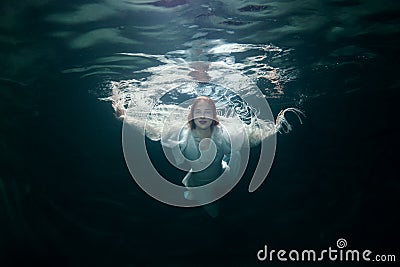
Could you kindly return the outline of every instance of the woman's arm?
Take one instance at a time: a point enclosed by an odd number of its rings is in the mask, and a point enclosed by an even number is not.
[[[285,117],[285,113],[287,112],[291,112],[295,114],[299,120],[300,124],[303,124],[301,116],[306,117],[306,115],[300,110],[296,108],[287,108],[285,109],[280,111],[276,119],[276,121],[275,128],[277,132],[282,133],[287,133],[291,131],[292,129],[292,127]]]
[[[268,138],[274,135],[279,132],[280,133],[289,133],[292,129],[292,127],[285,117],[286,112],[291,112],[295,114],[298,118],[302,125],[302,120],[301,116],[305,116],[305,114],[300,110],[296,108],[287,108],[280,111],[276,119],[276,122],[259,120],[251,122],[249,126],[246,125],[245,128],[251,146],[255,146],[259,144],[263,140]]]
[[[136,130],[150,139],[154,141],[158,141],[160,139],[160,135],[158,131],[149,123],[144,119],[138,119],[131,115],[129,115],[129,113],[125,107],[120,103],[115,101],[112,101],[112,106],[115,111],[115,117],[120,120],[132,127]]]

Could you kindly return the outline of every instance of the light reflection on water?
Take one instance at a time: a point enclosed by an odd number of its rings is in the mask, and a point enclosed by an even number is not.
[[[271,61],[290,60],[290,49],[285,50],[271,44],[263,45],[228,43],[220,39],[215,40],[197,39],[183,44],[188,49],[169,51],[163,55],[125,52],[96,59],[93,65],[76,68],[66,69],[63,73],[79,73],[81,78],[89,77],[94,75],[111,77],[111,88],[117,87],[123,92],[135,92],[144,91],[149,98],[157,97],[177,86],[184,80],[209,81],[236,87],[239,82],[241,88],[247,88],[246,83],[256,83],[260,81],[266,81],[270,87],[260,88],[267,98],[278,98],[284,94],[284,87],[286,83],[296,79],[297,70],[294,66],[284,68],[272,66]],[[125,69],[130,70],[130,74],[120,72]],[[235,76],[235,74],[243,74],[246,78]],[[117,77],[126,77],[118,80]]]

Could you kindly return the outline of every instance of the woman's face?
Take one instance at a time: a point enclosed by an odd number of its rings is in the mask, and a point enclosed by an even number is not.
[[[214,116],[212,106],[208,104],[208,103],[204,101],[200,101],[194,108],[193,113],[194,122],[196,126],[196,128],[204,130],[209,128],[212,124]]]

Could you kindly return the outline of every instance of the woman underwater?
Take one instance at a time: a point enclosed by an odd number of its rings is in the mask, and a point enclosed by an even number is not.
[[[199,96],[193,102],[189,113],[187,126],[183,128],[179,135],[178,140],[182,140],[179,144],[179,151],[175,151],[175,160],[179,163],[183,163],[181,155],[186,159],[190,161],[191,166],[191,170],[185,177],[182,182],[187,187],[192,187],[201,186],[209,183],[218,178],[228,167],[226,160],[234,150],[235,150],[243,143],[243,135],[239,134],[231,135],[221,126],[217,117],[217,112],[215,104],[208,96]],[[170,146],[170,140],[174,141],[174,133],[171,134],[167,133],[165,138],[163,138],[163,145]],[[189,199],[195,198],[190,191],[185,191],[185,198]],[[232,143],[236,143],[236,149],[231,147]],[[171,147],[176,150],[178,147]],[[232,142],[231,138],[236,140]]]
[[[156,140],[160,140],[163,147],[171,150],[173,155],[172,159],[176,166],[185,165],[189,165],[187,175],[183,178],[182,183],[188,190],[184,192],[184,198],[202,203],[207,202],[203,200],[210,199],[210,193],[194,193],[191,188],[202,186],[213,182],[224,174],[228,180],[234,180],[239,175],[240,159],[240,155],[239,150],[248,143],[251,146],[257,145],[261,141],[273,135],[282,130],[286,132],[291,129],[284,116],[285,112],[289,111],[293,112],[298,116],[303,113],[299,110],[291,108],[281,111],[278,116],[275,123],[264,124],[264,126],[252,123],[249,126],[241,127],[242,123],[230,123],[225,117],[222,124],[217,115],[217,109],[213,100],[207,96],[199,96],[192,101],[186,124],[182,125],[182,122],[175,125],[168,124],[168,129],[163,131],[160,139],[150,137],[159,130],[153,129],[150,124],[144,126],[143,122],[133,117],[127,115],[125,108],[119,104],[118,98],[114,99],[113,106],[116,112],[116,116],[129,124],[137,127],[146,127],[146,135],[151,139]],[[218,202],[213,202],[203,207],[210,216],[215,217],[218,215]]]

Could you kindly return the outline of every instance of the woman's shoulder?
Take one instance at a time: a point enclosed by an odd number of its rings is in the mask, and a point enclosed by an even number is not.
[[[212,135],[216,137],[216,136],[220,136],[220,135],[224,134],[224,130],[223,126],[219,125],[217,125],[213,126],[213,128]]]
[[[213,129],[212,139],[218,143],[224,143],[229,141],[229,134],[227,130],[221,125],[215,125]]]
[[[179,126],[175,125],[171,125],[168,129],[164,130],[161,135],[161,140],[162,144],[167,146],[168,147],[179,145],[186,143],[191,131],[189,127],[186,125],[181,125]]]
[[[242,146],[245,139],[245,132],[242,125],[237,123],[235,124],[229,124],[217,125],[216,130],[215,139],[216,143],[218,143],[223,146],[233,150],[238,150]]]
[[[214,126],[213,134],[215,133],[216,136],[226,138],[233,133],[239,130],[241,130],[240,129],[236,127],[232,127],[229,125],[223,125],[219,124],[219,125]],[[238,129],[235,129],[236,128]]]

